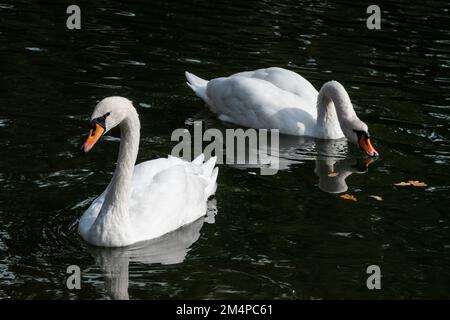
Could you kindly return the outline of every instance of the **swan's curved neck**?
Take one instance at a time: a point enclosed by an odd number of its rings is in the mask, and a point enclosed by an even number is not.
[[[95,222],[95,225],[101,228],[97,231],[116,229],[118,233],[121,230],[126,230],[126,226],[129,218],[128,214],[129,202],[131,192],[133,172],[139,148],[140,128],[140,124],[137,112],[132,108],[130,108],[128,114],[119,126],[121,131],[121,140],[116,168],[112,179],[107,189],[103,205]]]
[[[318,110],[317,124],[320,131],[320,135],[324,136],[321,138],[333,138],[332,136],[336,134],[335,130],[344,127],[346,122],[357,116],[353,108],[349,95],[343,86],[336,81],[329,81],[322,86],[319,93],[317,103],[317,112]]]
[[[105,204],[115,207],[125,206],[128,210],[128,202],[131,189],[131,183],[135,164],[139,147],[140,127],[140,123],[136,112],[133,109],[126,118],[120,123],[121,139],[117,163],[113,177],[110,184],[110,188],[105,199]]]

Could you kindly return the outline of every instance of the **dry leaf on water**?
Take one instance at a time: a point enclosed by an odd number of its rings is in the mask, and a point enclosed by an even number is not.
[[[354,201],[356,202],[357,200],[355,196],[348,194],[344,194],[339,196],[342,198],[348,200]]]
[[[370,195],[368,196],[379,201],[383,201],[383,198],[381,196],[375,195]]]
[[[404,182],[395,183],[394,185],[399,186],[407,186],[422,187],[426,187],[427,185],[426,183],[418,181],[408,180],[410,181]]]
[[[329,173],[328,176],[329,177],[335,177],[339,174],[338,173],[332,172],[333,173]]]
[[[427,185],[426,183],[418,181],[410,181],[412,180],[408,181],[412,186],[419,187],[426,187]]]

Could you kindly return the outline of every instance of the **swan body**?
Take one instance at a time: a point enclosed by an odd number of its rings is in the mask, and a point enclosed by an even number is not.
[[[121,97],[110,97],[104,99],[97,105],[91,118],[91,131],[87,141],[82,147],[85,152],[89,151],[102,135],[114,126],[119,125],[121,130],[121,141],[117,165],[112,180],[106,189],[91,205],[81,218],[79,224],[79,232],[84,240],[96,246],[113,247],[125,246],[142,241],[157,238],[190,223],[195,221],[206,214],[208,198],[215,193],[218,170],[215,166],[216,159],[212,158],[205,162],[203,154],[191,162],[174,157],[162,158],[144,162],[135,166],[139,142],[139,131],[140,127],[137,113],[129,100]]]
[[[279,129],[281,133],[299,136],[306,136],[323,139],[340,139],[346,137],[349,141],[360,145],[370,156],[377,156],[378,154],[370,143],[367,125],[357,117],[348,94],[343,86],[338,81],[330,81],[324,84],[319,93],[311,83],[297,73],[278,67],[238,73],[230,76],[213,79],[208,81],[186,72],[187,83],[195,93],[199,97],[207,104],[212,112],[217,114],[220,120],[242,126],[260,129]]]

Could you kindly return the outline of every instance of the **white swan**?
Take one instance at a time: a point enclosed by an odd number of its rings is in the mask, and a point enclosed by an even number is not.
[[[323,139],[339,139],[345,137],[351,142],[356,144],[370,156],[378,156],[378,153],[371,144],[367,125],[357,117],[348,94],[342,85],[336,81],[330,81],[324,84],[318,93],[311,83],[296,73],[282,68],[273,67],[254,71],[238,73],[228,77],[222,77],[207,81],[187,72],[186,77],[191,88],[209,107],[211,111],[217,114],[220,120],[252,128],[279,129],[281,133],[292,135],[307,136]]]
[[[98,103],[91,117],[90,125],[91,129],[88,137],[81,150],[87,153],[101,137],[105,133],[114,127],[119,125],[121,132],[121,140],[117,164],[112,180],[106,189],[91,205],[82,217],[79,223],[79,232],[84,240],[96,246],[115,247],[125,246],[138,242],[156,238],[198,219],[207,213],[207,198],[215,193],[218,168],[214,168],[216,159],[212,158],[203,164],[204,156],[200,156],[191,163],[175,157],[162,158],[141,163],[135,166],[139,146],[140,126],[138,114],[130,101],[122,97],[108,97]]]

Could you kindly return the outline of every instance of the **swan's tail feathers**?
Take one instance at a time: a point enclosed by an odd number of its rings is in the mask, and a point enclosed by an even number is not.
[[[215,167],[217,161],[217,157],[213,156],[215,157],[212,157],[207,161],[203,164],[203,175],[206,180],[207,180],[207,184],[205,192],[206,192],[206,199],[207,199],[214,194],[217,188],[217,184],[216,182],[218,175],[218,167]]]
[[[186,71],[185,74],[188,84],[195,92],[197,88],[207,87],[206,86],[208,82],[208,81],[201,78],[193,74]]]
[[[211,176],[210,183],[206,189],[206,193],[208,198],[215,194],[217,187],[217,182],[216,182],[218,175],[218,167],[215,167],[213,171]]]
[[[215,156],[213,157],[212,157],[207,161],[203,164],[203,173],[205,177],[211,177],[212,173],[216,163],[217,159],[217,157]]]
[[[193,74],[186,71],[185,74],[187,81],[187,85],[194,91],[197,96],[201,98],[204,102],[208,104],[208,98],[206,92],[208,81],[200,78]]]
[[[218,167],[215,167],[213,171],[211,176],[211,180],[216,181],[218,176]]]
[[[209,179],[208,184],[205,190],[206,196],[206,200],[208,200],[211,196],[215,194],[217,187],[217,182],[216,182],[218,174],[218,167],[215,167]]]
[[[204,161],[204,157],[205,158],[203,153],[202,153],[193,160],[192,163],[198,165],[202,165]]]

